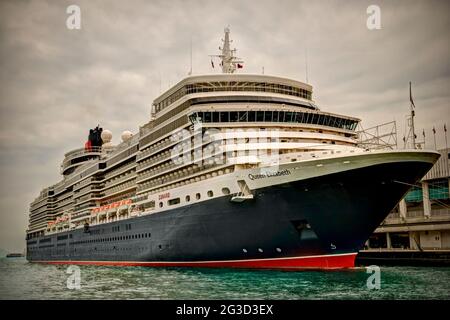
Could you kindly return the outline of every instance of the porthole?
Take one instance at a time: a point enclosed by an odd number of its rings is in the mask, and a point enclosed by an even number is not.
[[[278,252],[279,252],[283,251],[279,248],[276,248],[277,253]]]
[[[159,207],[162,208],[163,206],[163,202],[159,202]]]
[[[201,197],[200,193],[197,193],[196,195],[196,199],[199,200]]]
[[[208,197],[213,197],[213,191],[209,190],[207,193]]]
[[[245,248],[241,250],[245,253],[247,253],[247,249],[246,250]]]
[[[263,251],[263,249],[259,248],[258,249],[258,250],[261,254]]]
[[[186,202],[190,202],[190,197],[188,194],[185,199]]]
[[[229,195],[230,193],[230,189],[226,187],[224,188],[222,188],[222,193],[225,195]]]

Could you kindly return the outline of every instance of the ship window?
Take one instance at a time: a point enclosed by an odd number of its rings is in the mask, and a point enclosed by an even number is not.
[[[163,202],[159,202],[159,207],[162,208],[163,206]]]
[[[245,112],[241,111],[239,113],[239,121],[242,122],[247,122],[248,118],[248,113],[246,110]]]
[[[230,189],[225,187],[226,188],[222,188],[222,193],[225,195],[229,195],[230,193]]]
[[[185,198],[186,203],[187,202],[190,202],[190,197],[188,194]]]
[[[196,199],[199,200],[201,197],[200,193],[197,193],[196,195]]]
[[[171,205],[175,205],[180,203],[180,198],[174,198],[176,199],[172,199],[168,201],[168,204]]]
[[[248,111],[248,122],[255,122],[255,111]]]
[[[213,197],[213,191],[209,190],[207,193],[208,197]]]
[[[257,120],[257,122],[263,122],[264,120],[264,111],[257,111],[257,116],[256,114]]]
[[[273,122],[278,122],[279,120],[279,111],[273,111]]]
[[[230,112],[230,122],[238,122],[239,120],[238,112]]]
[[[285,122],[292,122],[295,115],[293,112],[286,112],[285,115]]]
[[[227,112],[220,112],[220,122],[229,122],[229,113]]]
[[[325,124],[324,123],[324,115],[320,114],[319,116],[318,123],[321,125]]]

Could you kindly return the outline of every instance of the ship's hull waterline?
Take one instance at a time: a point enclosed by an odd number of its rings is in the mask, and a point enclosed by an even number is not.
[[[316,176],[306,173],[307,178],[300,178],[295,171],[302,163],[280,166],[280,170],[290,170],[289,176],[272,177],[273,184],[266,178],[252,176],[248,181],[254,198],[239,202],[232,202],[229,195],[135,218],[91,226],[88,232],[81,229],[41,237],[28,244],[27,259],[32,262],[62,264],[168,267],[219,267],[289,269],[314,268],[353,268],[356,255],[367,239],[414,183],[422,178],[438,158],[436,152],[413,152],[391,152],[321,160],[323,166],[333,168],[329,173],[315,160],[311,162],[320,172]],[[336,163],[347,163],[348,168],[337,169]],[[261,181],[260,188],[255,187]]]

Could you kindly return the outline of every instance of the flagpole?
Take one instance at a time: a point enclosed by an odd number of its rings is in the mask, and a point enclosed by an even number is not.
[[[445,139],[446,149],[448,149],[447,133],[447,131],[446,124],[444,124],[444,131]]]
[[[415,106],[413,101],[412,96],[411,82],[409,82],[410,95],[411,111],[411,120],[412,138],[412,145],[413,149],[416,149],[416,144],[415,140],[416,136],[415,135],[414,122],[414,118],[415,114],[414,109]]]
[[[433,131],[434,141],[435,150],[437,150],[436,137],[436,132],[435,127],[433,127]]]
[[[308,63],[307,48],[305,48],[305,78],[307,84],[308,82]]]
[[[447,131],[446,124],[444,124],[444,131],[445,141],[446,151],[445,151],[447,166],[447,178],[449,178],[450,174],[449,169],[450,171],[449,164],[448,147],[447,135]]]
[[[189,76],[192,75],[193,70],[192,69],[192,37],[191,35],[190,44],[190,70],[188,74]]]
[[[426,138],[424,128],[423,130],[423,140],[424,138],[423,143],[423,149],[426,149]]]

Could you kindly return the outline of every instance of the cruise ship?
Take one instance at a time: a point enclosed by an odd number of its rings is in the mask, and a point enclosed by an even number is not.
[[[312,85],[283,77],[240,73],[243,63],[230,47],[230,30],[226,28],[220,54],[211,58],[219,60],[222,73],[188,76],[155,99],[152,105],[151,115],[136,133],[122,132],[120,145],[112,145],[112,132],[98,126],[86,132],[87,142],[80,141],[80,148],[66,153],[61,166],[62,180],[42,190],[30,206],[29,225],[27,231],[27,260],[38,263],[165,267],[212,267],[296,269],[307,268],[353,268],[356,254],[373,232],[414,184],[421,179],[439,158],[439,152],[420,150],[369,149],[359,143],[357,128],[360,119],[324,111],[314,102]]]

